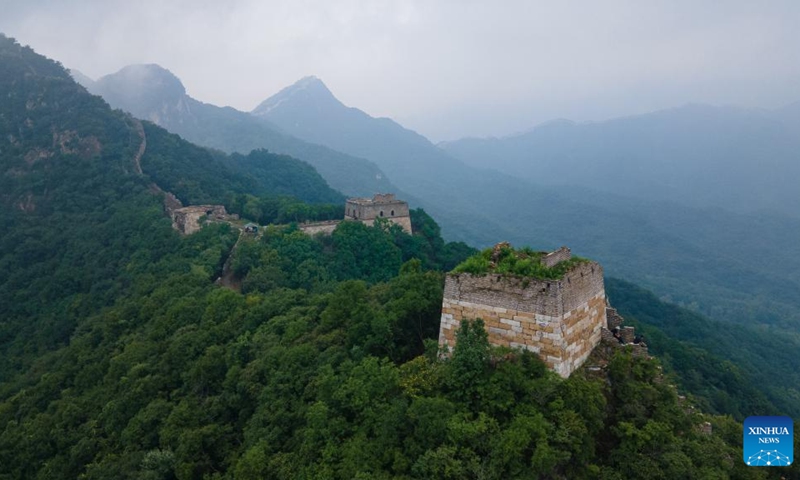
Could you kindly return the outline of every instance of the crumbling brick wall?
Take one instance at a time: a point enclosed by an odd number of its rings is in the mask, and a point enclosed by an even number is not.
[[[341,222],[341,220],[331,220],[333,221],[313,222],[298,224],[298,228],[305,233],[309,235],[314,235],[320,233],[331,234]]]
[[[577,265],[560,280],[548,280],[493,274],[482,275],[450,274],[446,277],[439,341],[443,348],[455,347],[455,334],[462,321],[480,318],[484,321],[492,345],[526,349],[538,354],[549,367],[565,378],[583,363],[601,338],[601,329],[606,323],[606,309],[602,267],[593,261]]]
[[[189,235],[200,230],[200,222],[202,218],[223,219],[229,218],[224,206],[220,205],[194,205],[175,209],[171,213],[174,228],[185,235]]]
[[[631,326],[622,326],[624,320],[614,308],[607,307],[606,311],[607,325],[601,329],[601,339],[603,344],[608,347],[615,348],[628,348],[634,357],[641,358],[645,358],[649,357],[649,351],[646,343],[633,343],[636,337],[635,332],[635,328]],[[613,332],[616,328],[620,338],[615,337]]]
[[[560,262],[570,260],[571,258],[571,250],[567,247],[563,246],[558,249],[543,256],[541,260],[542,264],[549,268],[551,268]]]

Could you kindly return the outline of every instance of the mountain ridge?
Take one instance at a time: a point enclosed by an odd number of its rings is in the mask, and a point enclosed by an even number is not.
[[[401,135],[406,143],[423,149],[433,145],[423,136],[388,118],[375,118],[355,107],[347,106],[337,99],[322,81],[316,77],[305,77],[268,98],[251,112],[254,116],[271,121],[280,128],[297,137],[316,143],[328,145],[339,151],[380,162],[382,169],[393,169],[388,173],[392,178],[403,173],[394,163],[385,161],[383,156],[377,155],[380,147],[354,148],[348,143],[352,130],[364,129],[375,138],[374,143],[385,142],[393,136]],[[299,118],[291,114],[297,109],[314,111],[314,117]],[[330,128],[335,128],[335,134],[324,134]],[[346,129],[336,129],[340,126],[346,126]],[[284,108],[291,103],[291,108]]]
[[[476,167],[490,165],[510,175],[516,175],[538,184],[553,186],[581,186],[643,198],[665,200],[696,207],[720,207],[740,213],[770,210],[785,216],[799,216],[792,206],[800,201],[800,196],[789,179],[800,177],[800,167],[794,161],[794,152],[800,149],[800,115],[792,105],[774,110],[693,104],[599,122],[543,124],[523,133],[496,138],[470,138],[439,144],[444,150]]]
[[[199,101],[187,95],[181,81],[167,69],[156,64],[144,64],[125,67],[119,71],[102,77],[86,87],[93,93],[102,96],[113,108],[121,108],[137,117],[151,121],[197,144],[230,153],[235,152],[246,154],[255,149],[265,148],[275,153],[290,155],[312,164],[333,187],[349,195],[368,196],[378,192],[398,190],[380,169],[369,161],[342,153],[292,137],[273,124],[230,107],[219,107]]]
[[[331,99],[329,89],[321,90],[327,98],[319,109],[310,95],[283,95],[270,98],[284,100],[264,115],[285,132],[372,160],[388,173],[398,186],[440,221],[444,235],[479,246],[493,245],[500,239],[521,245],[533,242],[545,249],[567,244],[602,262],[609,275],[628,278],[653,290],[663,298],[668,298],[719,320],[737,323],[753,323],[768,328],[797,330],[800,320],[799,279],[792,272],[795,247],[776,241],[757,256],[733,247],[753,244],[751,235],[745,242],[739,239],[749,229],[750,217],[721,211],[695,209],[666,202],[643,202],[632,197],[586,189],[543,187],[496,171],[471,167],[445,153],[423,137],[390,120],[372,118],[364,112]],[[796,225],[763,224],[765,237],[785,238],[794,234]],[[673,210],[685,214],[672,215]]]
[[[138,122],[60,74],[58,65],[24,49],[18,61],[5,56],[17,46],[0,36],[0,82],[10,94],[0,106],[1,193],[34,194],[36,209],[15,208],[13,197],[0,212],[0,272],[0,466],[8,478],[423,478],[518,477],[609,478],[761,477],[763,473],[734,460],[742,456],[740,424],[729,417],[711,416],[691,407],[706,404],[737,416],[768,404],[739,369],[698,348],[672,349],[692,386],[708,381],[700,403],[680,399],[655,360],[616,354],[602,373],[582,372],[565,380],[555,377],[533,353],[490,349],[479,322],[462,329],[451,359],[440,358],[433,349],[441,315],[442,272],[466,253],[462,247],[448,252],[434,221],[419,210],[411,213],[418,236],[346,221],[328,238],[305,236],[292,225],[273,225],[259,237],[240,234],[230,223],[209,222],[199,231],[183,238],[171,229],[158,196],[146,187],[151,178],[190,201],[230,199],[230,206],[249,202],[247,185],[255,179],[225,168],[238,158],[193,145],[152,123],[143,123],[148,148],[143,154]],[[626,298],[631,310],[644,301],[643,317],[669,322],[674,312],[620,283],[613,295]],[[232,269],[243,278],[244,294],[213,285],[212,280],[235,247]],[[101,150],[74,148],[93,135]],[[710,327],[695,316],[686,329]],[[251,151],[254,163],[273,154]],[[294,159],[280,158],[279,162],[311,167]],[[273,165],[264,173],[280,177]],[[143,172],[133,168],[140,155]]]
[[[291,102],[286,100],[266,117],[301,138],[312,125],[327,131],[310,133],[308,137],[332,147],[372,159],[393,176],[398,184],[418,196],[426,210],[441,220],[444,234],[477,246],[488,246],[500,239],[519,245],[533,241],[550,249],[566,244],[602,262],[608,275],[627,278],[665,298],[719,321],[752,326],[792,337],[791,343],[800,341],[800,278],[796,273],[800,268],[800,249],[790,240],[800,235],[800,222],[777,214],[765,215],[729,212],[717,206],[697,207],[661,199],[643,200],[623,191],[572,186],[542,186],[529,179],[492,170],[488,163],[469,167],[426,142],[420,145],[407,137],[388,141],[373,132],[382,125],[376,118],[370,128],[360,128],[360,122],[371,121],[367,113],[359,112],[359,123],[345,124],[348,110],[322,120],[312,118],[319,110],[300,104],[293,113]],[[563,128],[596,128],[595,124],[556,122],[543,127],[558,136]],[[770,387],[772,398],[783,398],[784,387],[796,391],[790,382],[779,381]],[[715,109],[697,105],[674,110],[680,112],[691,111],[706,115]],[[559,173],[539,168],[536,173],[547,175]],[[391,138],[392,128],[385,129],[383,135]],[[636,123],[636,117],[623,120]]]
[[[330,90],[327,87],[318,77],[311,75],[302,78],[293,84],[282,89],[259,104],[250,113],[256,116],[262,116],[268,113],[274,108],[278,107],[280,103],[295,95],[308,95],[313,97],[315,101],[337,101]]]

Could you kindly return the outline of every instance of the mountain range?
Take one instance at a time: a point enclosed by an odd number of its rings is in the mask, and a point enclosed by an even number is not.
[[[371,162],[344,154],[322,146],[306,142],[285,134],[267,121],[255,121],[254,117],[229,107],[219,107],[198,101],[188,95],[181,81],[169,71],[157,65],[129,65],[114,74],[105,76],[95,81],[75,70],[71,71],[73,78],[92,93],[102,96],[112,107],[124,110],[139,118],[153,122],[195,143],[229,153],[236,152],[246,154],[254,149],[263,148],[275,153],[285,154],[308,161],[326,178],[332,187],[348,195],[370,195],[375,192],[396,190],[383,173]]]
[[[680,303],[694,307],[721,320],[743,323],[779,323],[797,328],[800,318],[795,312],[800,300],[800,265],[794,240],[800,233],[800,222],[773,211],[762,214],[736,212],[709,204],[687,205],[676,200],[635,197],[632,191],[598,185],[545,186],[518,172],[499,172],[490,168],[492,161],[476,165],[465,162],[417,134],[388,119],[374,119],[362,111],[342,105],[318,78],[306,78],[265,100],[252,113],[271,122],[292,135],[374,161],[398,185],[418,198],[424,207],[442,220],[444,234],[481,246],[501,238],[520,244],[533,243],[550,247],[567,243],[602,260],[612,274],[632,279]],[[581,176],[593,167],[574,163],[561,176]],[[637,179],[622,173],[615,183],[639,188]],[[715,127],[718,136],[735,136],[737,132],[724,130],[725,124]],[[754,161],[741,151],[735,161],[750,166]],[[781,170],[786,178],[793,178],[791,166]],[[704,139],[707,151],[713,149],[713,138]],[[692,168],[699,170],[713,168],[708,162]],[[597,135],[611,145],[616,137]],[[705,117],[699,116],[688,124],[702,124]],[[691,171],[673,175],[692,176]]]
[[[438,220],[446,237],[482,247],[504,239],[518,245],[531,244],[543,249],[566,245],[602,262],[609,275],[626,278],[656,292],[663,299],[672,301],[723,322],[767,328],[800,344],[800,246],[793,240],[800,237],[800,221],[776,211],[756,212],[737,211],[697,201],[636,197],[638,186],[615,189],[593,185],[546,185],[520,174],[506,173],[457,158],[448,145],[438,146],[387,118],[374,118],[359,109],[344,106],[317,77],[307,77],[271,96],[249,113],[207,106],[210,111],[225,111],[256,132],[267,128],[289,138],[370,163],[414,205],[423,207]],[[190,103],[176,79],[155,81],[151,98],[149,81],[123,81],[130,73],[105,76],[100,81],[111,105],[125,108],[124,98],[138,98],[131,109],[142,108],[137,115],[151,119],[208,147],[221,143],[237,144],[237,128],[226,124],[224,117],[204,116],[203,128],[197,127],[196,115],[176,106]],[[692,107],[681,113],[707,112],[691,122],[700,126],[705,118],[717,119],[721,114],[708,114],[709,107]],[[640,127],[635,117],[619,121],[634,130],[645,131],[653,122],[647,119]],[[734,121],[717,125],[717,136],[735,135],[739,130],[724,130]],[[571,171],[578,178],[593,167],[571,164]],[[555,122],[544,129],[574,129],[567,122]],[[144,66],[152,75],[167,75],[162,67]],[[745,165],[752,163],[746,151],[733,162]],[[319,171],[333,186],[337,181],[328,169]],[[703,138],[704,149],[713,150],[713,138]],[[714,168],[686,162],[695,171]],[[218,139],[211,143],[205,133],[212,129]],[[794,110],[788,107],[780,114],[791,119]],[[637,183],[636,177],[622,175],[630,183]],[[673,114],[653,114],[659,118],[672,118]],[[309,163],[324,164],[324,158]]]
[[[360,110],[343,105],[317,77],[304,78],[260,103],[250,114],[206,105],[187,97],[179,81],[160,66],[127,67],[88,86],[96,92],[103,92],[110,104],[154,121],[201,144],[212,147],[238,144],[240,127],[256,132],[243,148],[259,143],[258,131],[281,132],[281,136],[373,163],[408,199],[441,220],[443,235],[481,247],[501,240],[550,248],[566,243],[602,261],[610,273],[634,280],[665,297],[723,321],[790,326],[796,332],[800,323],[800,249],[793,240],[800,235],[800,221],[775,213],[749,213],[732,211],[700,200],[693,202],[634,196],[646,192],[638,173],[620,172],[615,180],[608,173],[585,186],[575,182],[559,186],[534,181],[535,175],[489,169],[492,157],[465,155],[469,142],[438,146],[391,120],[372,117]],[[635,132],[653,131],[682,132],[683,150],[691,150],[690,127],[713,123],[697,134],[703,151],[731,150],[729,137],[741,136],[749,117],[758,119],[756,133],[772,125],[781,126],[776,133],[761,136],[787,139],[783,125],[751,114],[725,122],[726,109],[693,107],[611,122]],[[676,162],[671,174],[675,179],[696,176],[696,172],[709,171],[712,182],[715,164],[699,154]],[[576,161],[559,168],[554,159],[551,178],[585,178],[598,167]],[[563,131],[584,130],[568,122],[554,122],[530,133],[535,139],[553,131],[550,145],[556,152]],[[617,128],[586,128],[595,134],[595,144],[613,146],[628,137]],[[223,112],[237,120],[230,125],[223,116],[207,116],[199,123],[198,104],[208,111]],[[753,168],[748,148],[728,162]],[[320,173],[334,186],[342,170],[320,168]],[[313,159],[296,150],[296,156],[315,165],[325,164],[325,158]],[[668,171],[664,153],[656,152],[656,168]],[[589,151],[579,144],[569,143],[563,151]],[[782,118],[793,119],[794,108],[781,109]],[[782,178],[792,178],[790,166]]]
[[[735,212],[800,217],[800,191],[795,184],[800,172],[800,103],[775,110],[729,107],[692,104],[677,108],[632,117],[580,124],[564,120],[546,123],[524,133],[501,138],[465,139],[438,145],[445,151],[475,167],[496,169],[541,185],[577,186],[644,199],[668,201],[694,207],[726,209]]]
[[[607,291],[627,320],[645,330],[662,362],[623,353],[610,358],[606,367],[560,379],[531,353],[490,349],[483,329],[463,327],[452,358],[438,357],[434,348],[441,312],[443,273],[474,250],[442,241],[435,221],[417,208],[410,213],[416,234],[344,221],[331,236],[306,236],[293,225],[298,215],[341,214],[341,198],[306,161],[260,149],[230,155],[193,144],[155,124],[114,109],[76,84],[60,65],[0,34],[0,178],[0,451],[0,478],[473,478],[482,475],[492,478],[763,478],[762,473],[741,463],[741,417],[750,414],[797,414],[797,345],[792,335],[773,335],[774,329],[714,322],[663,301],[626,282],[608,279]],[[184,237],[174,230],[163,206],[168,191],[187,204],[219,203],[245,219],[209,221],[198,232]],[[242,292],[214,284],[214,280],[227,267],[242,280]],[[259,237],[239,232],[240,225],[257,219],[267,226]],[[673,382],[697,397],[679,398]],[[778,474],[798,475],[795,465]],[[466,168],[465,181],[478,181]],[[487,171],[489,179],[509,178]]]

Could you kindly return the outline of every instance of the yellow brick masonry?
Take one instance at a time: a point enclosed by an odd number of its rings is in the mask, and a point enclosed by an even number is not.
[[[583,363],[600,340],[600,328],[604,321],[600,314],[605,308],[605,300],[603,295],[597,295],[576,310],[568,313],[563,319],[545,315],[474,304],[445,299],[443,304],[439,343],[450,348],[455,346],[455,335],[463,319],[482,319],[488,332],[490,343],[497,346],[526,349],[537,354],[553,370],[563,377],[567,377]]]
[[[505,305],[514,304],[513,299],[498,299],[498,290],[493,290],[492,296],[477,294],[475,288],[485,291],[485,285],[496,285],[501,283],[491,279],[475,279],[470,276],[458,278],[448,276],[447,282],[458,282],[462,285],[460,289],[454,283],[448,286],[442,306],[439,341],[440,346],[452,349],[456,342],[456,332],[464,319],[482,319],[487,330],[490,344],[528,350],[537,354],[553,370],[565,378],[581,366],[601,339],[601,328],[606,322],[606,305],[604,289],[602,285],[602,271],[596,263],[596,270],[585,269],[584,275],[566,284],[552,285],[553,289],[557,290],[556,301],[562,305],[564,296],[569,296],[572,309],[568,310],[548,308],[550,312],[564,311],[562,315],[551,315],[471,302],[462,297],[479,296],[501,300]],[[528,297],[533,294],[531,289],[542,292],[536,284],[522,289],[509,288],[505,293],[513,297]],[[577,279],[589,280],[589,276],[595,277],[592,282],[579,282]]]

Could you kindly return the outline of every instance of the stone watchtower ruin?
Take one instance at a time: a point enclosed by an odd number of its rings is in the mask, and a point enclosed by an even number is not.
[[[561,262],[565,262],[558,271],[561,275],[553,279],[493,272],[491,267],[484,273],[451,273],[446,276],[440,326],[439,345],[447,351],[455,346],[457,330],[463,320],[483,319],[491,345],[523,349],[536,353],[553,371],[566,378],[584,363],[601,339],[601,329],[606,326],[606,303],[602,267],[594,261],[572,259],[570,249],[563,247],[549,254],[541,253],[537,260],[547,269],[557,268]],[[502,248],[511,248],[507,243],[495,246],[494,255]]]
[[[346,200],[344,219],[360,221],[368,225],[372,225],[375,219],[384,218],[391,222],[401,226],[407,233],[411,234],[412,230],[408,204],[404,201],[396,199],[394,194],[375,194],[372,199],[366,198],[350,198]]]

